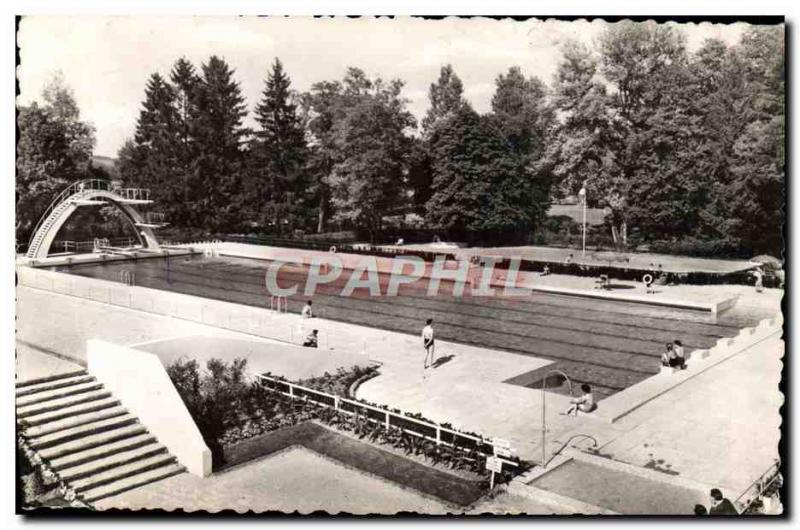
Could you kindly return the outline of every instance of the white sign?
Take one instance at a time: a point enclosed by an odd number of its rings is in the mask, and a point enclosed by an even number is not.
[[[509,457],[512,455],[512,451],[510,441],[498,438],[493,438],[492,441],[494,447],[494,451],[496,456]]]
[[[489,471],[498,472],[498,473],[502,471],[502,462],[499,458],[493,457],[487,457],[486,464],[486,469]]]

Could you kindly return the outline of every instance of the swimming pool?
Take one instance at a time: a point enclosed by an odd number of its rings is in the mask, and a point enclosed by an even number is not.
[[[398,296],[370,296],[366,289],[356,289],[350,297],[340,293],[350,277],[347,270],[336,281],[319,286],[313,298],[315,316],[418,335],[426,318],[435,318],[438,338],[555,361],[547,368],[563,370],[575,384],[591,384],[600,400],[658,372],[660,356],[666,342],[681,338],[688,355],[693,349],[713,347],[719,338],[737,335],[740,328],[756,324],[758,318],[732,310],[716,317],[707,313],[622,302],[536,292],[514,297],[456,297],[443,287],[435,297],[426,296],[426,281],[401,286]],[[84,264],[57,268],[61,272],[119,282],[124,270],[133,273],[136,285],[260,307],[269,307],[269,296],[263,277],[270,261],[250,258],[193,256],[175,258]],[[283,267],[278,277],[278,285],[304,284],[307,269]],[[542,379],[535,374],[521,374],[508,382],[525,386],[539,386]],[[299,313],[306,300],[301,287],[297,294],[288,298],[288,311]],[[389,276],[381,275],[383,293]]]

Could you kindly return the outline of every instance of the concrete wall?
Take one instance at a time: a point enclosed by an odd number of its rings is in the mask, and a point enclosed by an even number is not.
[[[320,347],[362,353],[366,353],[370,345],[358,333],[351,331],[351,327],[332,321],[317,318],[304,322],[298,315],[281,313],[264,308],[254,307],[162,290],[124,284],[100,279],[79,276],[43,269],[27,267],[18,267],[20,285],[60,294],[77,297],[113,306],[140,311],[162,316],[181,319],[228,330],[301,345],[304,338],[313,328],[320,331]],[[371,347],[381,347],[378,343]]]
[[[203,477],[211,474],[212,464],[211,453],[157,355],[91,338],[87,343],[88,371],[109,389],[132,414],[136,415],[145,427],[193,474]]]

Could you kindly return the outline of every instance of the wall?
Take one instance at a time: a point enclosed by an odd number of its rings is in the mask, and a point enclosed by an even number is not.
[[[304,322],[295,314],[280,313],[267,309],[270,300],[265,298],[265,307],[261,308],[138,286],[130,286],[117,282],[22,266],[18,270],[20,285],[60,294],[77,297],[104,304],[141,311],[160,316],[182,319],[223,329],[301,345],[304,338],[312,328],[319,330],[321,348],[332,348],[367,354],[369,348],[378,348],[381,344],[370,344],[350,326],[316,317],[312,322]]]
[[[212,467],[211,453],[157,355],[91,338],[87,343],[88,371],[109,389],[131,413],[137,416],[141,422],[191,473],[202,477],[210,475]]]

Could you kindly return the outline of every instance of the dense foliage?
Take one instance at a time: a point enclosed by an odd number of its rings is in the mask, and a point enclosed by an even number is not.
[[[692,51],[678,25],[627,21],[611,24],[592,46],[566,41],[553,81],[548,83],[513,66],[497,77],[489,113],[475,112],[464,94],[464,85],[451,65],[445,65],[429,91],[430,107],[419,125],[408,110],[401,80],[373,78],[358,68],[348,68],[341,80],[320,81],[301,94],[293,90],[289,73],[277,58],[267,73],[263,93],[255,108],[255,130],[242,126],[248,109],[232,67],[215,55],[197,69],[187,59],[178,59],[167,78],[156,72],[148,79],[135,136],[119,151],[117,169],[125,183],[155,188],[172,226],[178,229],[293,235],[296,231],[365,230],[373,234],[413,212],[424,217],[424,225],[450,232],[514,233],[529,241],[540,232],[548,204],[586,188],[589,206],[608,209],[605,231],[620,250],[645,242],[663,248],[713,250],[740,255],[781,253],[785,175],[784,26],[749,26],[735,45],[711,38]],[[77,108],[64,92],[46,95],[46,104],[20,108],[18,158],[18,233],[28,231],[47,202],[65,183],[86,174],[93,141],[91,128],[78,120]]]

